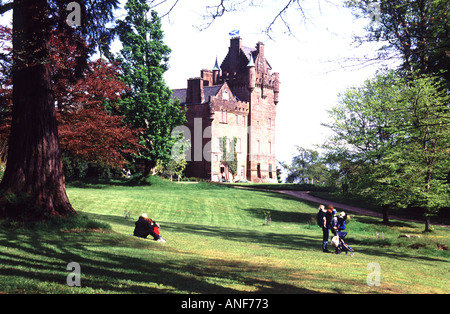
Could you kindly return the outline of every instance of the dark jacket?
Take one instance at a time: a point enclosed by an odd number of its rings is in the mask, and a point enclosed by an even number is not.
[[[138,221],[135,223],[134,236],[143,237],[147,237],[152,230],[153,232],[154,226],[155,225],[152,226],[148,220],[147,220],[143,217],[139,217]]]
[[[327,229],[331,229],[332,228],[331,224],[332,222],[333,214],[331,212],[327,211],[325,215],[326,223],[326,227]]]

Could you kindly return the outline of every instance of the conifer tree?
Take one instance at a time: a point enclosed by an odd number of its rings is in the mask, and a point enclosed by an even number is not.
[[[137,162],[144,165],[144,175],[148,175],[151,169],[155,167],[158,160],[165,162],[170,159],[172,147],[176,140],[171,135],[172,129],[185,123],[185,114],[177,102],[172,101],[172,92],[166,85],[162,75],[168,68],[170,49],[163,41],[163,33],[160,19],[156,11],[151,11],[145,0],[128,0],[125,7],[128,13],[124,20],[118,20],[116,30],[123,47],[118,57],[123,72],[122,80],[130,89],[127,95],[122,101],[120,106],[125,118],[125,122],[135,128],[144,129],[140,134],[140,144],[145,148],[138,151],[135,157]],[[151,19],[146,17],[150,11]]]

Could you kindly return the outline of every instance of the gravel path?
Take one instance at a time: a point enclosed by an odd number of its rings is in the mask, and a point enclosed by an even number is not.
[[[377,212],[363,208],[353,206],[339,203],[327,200],[322,199],[311,195],[309,191],[299,191],[281,190],[277,191],[277,192],[289,195],[303,199],[309,201],[315,202],[319,204],[328,205],[333,205],[337,211],[348,211],[364,215],[382,218],[382,213]],[[421,223],[425,223],[423,221],[394,216],[395,215],[389,215],[389,219],[401,220],[402,221]],[[448,227],[450,226],[444,225],[438,225],[441,226]]]
[[[332,205],[336,208],[337,211],[342,211],[342,210],[351,212],[363,215],[382,218],[382,213],[377,212],[367,209],[335,202],[310,195],[310,191],[303,191],[281,190],[264,190],[264,191],[276,192],[292,196],[309,201],[325,205],[325,206]],[[405,218],[396,216],[389,214],[389,219],[411,222],[420,223],[424,223],[424,221]],[[237,186],[234,188],[239,188],[251,190],[256,190],[263,191],[263,190],[251,188]],[[450,225],[436,224],[438,226],[450,228]]]

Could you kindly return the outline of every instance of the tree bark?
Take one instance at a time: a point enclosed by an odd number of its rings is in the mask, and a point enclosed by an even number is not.
[[[385,204],[383,205],[382,206],[383,223],[383,224],[388,225],[389,225],[389,218],[388,213],[389,209],[389,205]]]
[[[425,228],[424,232],[432,232],[431,225],[431,220],[430,216],[426,216],[425,219]]]
[[[48,5],[46,0],[15,0],[13,14],[13,101],[11,130],[9,139],[8,156],[4,177],[0,185],[0,189],[3,193],[0,199],[0,216],[24,220],[38,220],[53,216],[64,216],[75,213],[66,194],[56,119],[55,106],[51,83],[49,60],[49,40]]]

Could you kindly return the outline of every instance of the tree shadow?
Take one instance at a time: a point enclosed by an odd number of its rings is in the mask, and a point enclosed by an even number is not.
[[[13,281],[21,280],[28,283],[24,287],[26,293],[39,293],[39,282],[49,282],[60,284],[63,292],[66,287],[66,279],[69,273],[66,269],[68,262],[78,262],[81,267],[81,283],[83,287],[118,293],[170,293],[174,291],[189,293],[206,293],[233,294],[243,292],[238,289],[210,281],[208,278],[216,278],[218,282],[226,280],[253,287],[255,293],[316,293],[296,286],[257,278],[255,274],[257,266],[244,261],[232,261],[203,258],[160,245],[152,241],[145,241],[116,234],[84,233],[61,233],[57,235],[50,233],[32,231],[20,232],[13,230],[0,229],[0,245],[10,250],[2,250],[0,275]],[[173,258],[164,258],[158,257],[161,252],[171,253]],[[129,254],[136,248],[143,249],[135,257]],[[187,229],[187,226],[172,225],[170,228]],[[204,228],[198,228],[208,233],[213,232]],[[271,271],[270,266],[265,266],[267,271]],[[33,286],[35,280],[39,281]],[[223,229],[220,234],[225,233]]]
[[[244,208],[244,210],[250,213],[253,217],[258,218],[264,219],[264,213],[269,211],[272,222],[290,223],[309,224],[315,220],[315,214],[309,213],[288,211],[284,211],[276,210],[265,208]]]
[[[374,227],[387,227],[385,228],[392,227],[403,227],[416,228],[415,224],[413,222],[409,222],[397,220],[394,220],[390,219],[388,224],[384,224],[382,220],[378,217],[374,217],[362,215],[358,215],[357,217],[357,221],[366,225]]]
[[[285,234],[277,232],[271,232],[268,229],[261,226],[261,231],[236,228],[232,227],[226,227],[210,226],[189,224],[169,222],[164,222],[164,228],[176,232],[190,234],[201,235],[212,238],[221,238],[225,240],[229,240],[238,242],[253,243],[257,243],[263,246],[275,248],[297,250],[317,250],[320,241],[319,237],[313,235],[309,237],[295,234]]]

